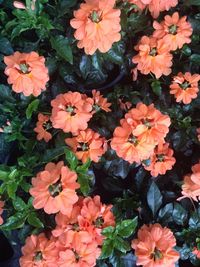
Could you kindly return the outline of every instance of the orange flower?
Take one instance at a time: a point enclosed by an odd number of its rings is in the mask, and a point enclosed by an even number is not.
[[[171,230],[166,227],[162,228],[161,224],[155,224],[153,225],[143,225],[138,232],[138,239],[132,240],[132,247],[135,251],[135,254],[137,258],[137,265],[141,265],[144,267],[175,267],[175,263],[179,258],[179,253],[173,248],[176,244],[176,240]]]
[[[2,201],[0,201],[0,214],[1,216],[3,212],[4,202]],[[3,223],[3,219],[0,215],[0,225],[4,224]]]
[[[154,177],[157,177],[160,173],[160,175],[164,175],[168,170],[171,170],[174,165],[176,161],[174,157],[173,156],[173,150],[169,148],[169,144],[167,143],[159,143],[157,147],[155,148],[154,153],[151,157],[150,160],[150,165],[146,166],[148,165],[143,164],[144,168],[149,171],[151,171],[151,175]]]
[[[195,247],[193,251],[193,255],[194,253],[199,260],[200,258],[200,250],[197,250],[199,249]]]
[[[99,91],[93,90],[92,89],[93,100],[93,104],[92,104],[94,112],[94,113],[99,111],[100,110],[104,110],[105,112],[109,112],[112,110],[109,108],[112,104],[108,102],[107,103],[107,98],[105,98],[101,95]]]
[[[169,131],[170,121],[170,117],[167,115],[163,115],[159,110],[154,107],[154,103],[148,106],[140,102],[136,106],[136,108],[131,109],[125,116],[127,123],[131,126],[133,130],[132,131],[133,135],[139,138],[139,139],[143,139],[148,143],[152,143],[157,144],[162,141],[164,141],[164,139]]]
[[[192,174],[187,174],[184,178],[184,182],[182,186],[182,194],[184,196],[177,199],[180,200],[187,197],[192,199],[195,201],[196,201],[200,200],[200,161],[199,163],[194,165],[192,168]]]
[[[24,247],[22,249],[22,256],[20,259],[20,266],[23,267],[57,267],[58,254],[59,252],[55,245],[55,241],[51,238],[49,239],[48,240],[42,232],[40,235],[36,236],[37,235],[32,235],[26,239],[26,243]]]
[[[113,42],[118,42],[121,38],[120,32],[121,28],[120,23],[120,9],[114,9],[114,7],[116,0],[85,0],[85,3],[80,4],[80,9],[74,12],[74,17],[70,22],[71,26],[76,30],[74,36],[78,41],[78,48],[84,48],[86,54],[93,55],[98,48],[101,53],[107,52],[112,46]]]
[[[36,124],[36,128],[34,128],[34,131],[39,134],[37,134],[37,140],[39,140],[39,141],[43,139],[44,139],[46,143],[47,142],[52,139],[52,135],[47,131],[51,128],[52,128],[50,121],[49,122],[50,117],[48,115],[44,115],[41,113],[39,113],[38,116],[38,122]]]
[[[175,7],[178,3],[178,0],[129,0],[129,2],[136,5],[142,10],[146,8],[146,7],[148,8],[150,12],[153,17],[153,18],[157,18],[159,15],[161,11],[168,11],[171,7]]]
[[[58,95],[51,103],[52,108],[53,106],[51,120],[54,128],[62,129],[65,132],[71,132],[76,135],[77,134],[79,130],[85,130],[88,126],[87,122],[91,119],[92,115],[90,112],[92,111],[92,107],[91,103],[83,98],[81,94],[77,92],[69,92],[67,93]]]
[[[49,78],[48,74],[48,70],[45,66],[45,57],[39,56],[36,52],[26,53],[15,52],[13,55],[7,56],[4,57],[4,61],[7,66],[4,73],[8,76],[8,84],[12,84],[12,88],[14,92],[19,93],[23,93],[26,97],[32,94],[35,96],[41,95],[41,91],[46,90],[46,83],[48,82]]]
[[[133,128],[128,124],[126,120],[122,119],[120,122],[121,126],[115,129],[111,143],[111,147],[116,151],[117,155],[132,164],[133,162],[140,163],[140,161],[144,160],[149,158],[153,152],[155,145],[152,143],[147,143],[145,139],[143,138],[137,138],[133,133]]]
[[[192,99],[198,98],[197,97],[197,95],[199,91],[198,84],[198,83],[200,79],[200,75],[198,74],[191,75],[191,73],[187,72],[184,74],[180,72],[179,71],[178,75],[173,78],[173,82],[170,86],[170,94],[172,94],[175,96],[176,100],[176,102],[184,102],[182,103],[187,104],[191,103]]]
[[[155,75],[157,79],[161,77],[163,75],[167,76],[171,73],[172,59],[172,55],[171,55],[168,47],[163,40],[157,40],[156,38],[152,37],[143,36],[138,44],[138,45],[135,46],[135,50],[138,51],[138,54],[132,58],[133,63],[138,64],[137,68],[141,73],[146,75],[150,73],[156,74]]]
[[[80,131],[77,137],[69,138],[65,139],[66,144],[70,147],[71,147],[73,151],[76,155],[78,159],[83,161],[81,162],[85,163],[88,159],[90,159],[95,162],[99,161],[101,156],[106,152],[107,148],[107,144],[105,138],[100,137],[100,135],[92,130],[91,129],[87,129],[84,131]]]
[[[189,22],[186,21],[187,17],[185,16],[181,18],[179,18],[179,16],[178,12],[175,12],[172,16],[166,15],[164,19],[165,20],[160,23],[156,21],[154,21],[153,26],[155,30],[153,34],[154,37],[159,39],[163,39],[164,43],[168,45],[169,49],[173,51],[179,48],[179,49],[183,47],[183,45],[187,43],[187,44],[191,42],[192,28]]]
[[[61,161],[56,164],[52,163],[48,163],[45,167],[45,170],[38,173],[37,176],[32,179],[33,188],[30,189],[30,193],[33,197],[33,205],[35,209],[39,209],[44,208],[44,211],[49,214],[60,212],[69,216],[73,208],[73,205],[78,201],[78,197],[74,189],[77,189],[81,186],[76,182],[77,178],[77,174],[69,169],[67,166],[62,166],[65,164]]]
[[[96,265],[96,261],[99,256],[100,256],[101,252],[101,251],[97,246],[96,242],[91,242],[90,238],[87,239],[87,233],[80,232],[76,232],[73,236],[72,242],[70,247],[65,250],[60,252],[59,255],[60,257],[58,262],[59,266],[60,267],[64,267],[68,266],[75,267],[92,267]]]

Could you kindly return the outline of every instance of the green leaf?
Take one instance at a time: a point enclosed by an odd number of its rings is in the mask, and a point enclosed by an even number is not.
[[[123,238],[117,236],[114,240],[114,248],[122,252],[123,253],[125,253],[131,249],[130,244],[126,241],[122,239]]]
[[[67,149],[63,150],[65,151],[65,157],[70,166],[71,169],[74,170],[75,170],[78,164],[78,160],[76,156],[71,150]]]
[[[200,6],[200,0],[185,0],[184,3],[184,5],[189,6],[193,5],[196,6]]]
[[[63,36],[59,35],[61,36],[51,37],[50,41],[53,49],[55,49],[58,55],[65,60],[71,64],[73,64],[73,56],[71,47],[69,43],[68,39]]]
[[[7,38],[3,37],[0,37],[0,53],[4,54],[5,55],[9,55],[13,53],[14,53],[13,49],[10,42]]]
[[[9,197],[13,199],[15,199],[15,194],[17,190],[18,186],[18,184],[14,181],[10,181],[7,185],[7,192]]]
[[[15,100],[12,96],[11,93],[11,89],[9,87],[2,84],[0,86],[0,99],[1,99],[0,101],[6,101],[6,100],[12,103],[16,101]]]
[[[52,149],[47,149],[43,156],[42,157],[40,161],[40,163],[46,163],[50,162],[63,155],[64,155],[66,147],[67,146],[62,146],[64,147],[59,147]]]
[[[173,218],[176,223],[176,224],[180,225],[184,225],[185,221],[186,223],[187,217],[187,212],[180,204],[176,203],[174,203],[174,207],[172,217],[173,215]]]
[[[190,58],[190,61],[195,65],[200,66],[200,55],[198,54],[192,54]]]
[[[151,85],[153,92],[158,96],[160,96],[162,92],[162,89],[161,84],[159,80],[156,80],[152,82]]]
[[[84,196],[87,196],[88,195],[90,190],[89,181],[90,180],[89,177],[90,179],[89,175],[88,175],[84,173],[81,174],[80,172],[78,175],[78,182],[80,185],[80,189]]]
[[[116,64],[120,65],[124,63],[124,44],[121,42],[117,43],[115,43],[112,47],[112,48],[103,56],[107,59]]]
[[[102,247],[100,259],[105,259],[112,255],[114,248],[113,240],[108,239],[107,238],[104,242]]]
[[[87,162],[81,165],[76,168],[76,171],[79,173],[87,172],[89,167],[90,167],[91,163],[91,160],[89,159],[86,161]]]
[[[29,214],[28,217],[28,223],[33,226],[37,228],[43,228],[44,226],[43,224],[37,216],[37,213],[35,212],[33,212]]]
[[[133,220],[131,219],[125,220],[121,222],[116,226],[116,230],[119,235],[124,238],[128,237],[133,234],[137,226],[138,220],[138,219],[136,216]]]
[[[39,102],[39,99],[36,99],[32,101],[28,106],[26,110],[26,115],[27,119],[30,119],[31,118],[34,111],[37,111],[39,104],[40,100]]]
[[[159,189],[155,183],[156,182],[152,182],[148,192],[147,195],[147,201],[150,208],[154,217],[156,215],[156,213],[162,204],[162,200],[163,198]]]
[[[23,227],[24,224],[26,220],[27,214],[23,212],[19,212],[14,215],[8,218],[8,220],[1,226],[0,227],[1,230],[6,230],[4,231],[17,229]]]
[[[169,203],[166,205],[161,209],[160,210],[158,216],[160,220],[161,218],[161,220],[163,223],[168,222],[172,220],[173,204],[171,203]]]
[[[27,206],[23,200],[21,199],[23,198],[17,197],[13,200],[13,205],[16,210],[19,211],[24,211],[27,207]]]
[[[116,229],[112,226],[107,226],[109,227],[104,228],[101,233],[102,234],[107,237],[111,238],[115,230]]]

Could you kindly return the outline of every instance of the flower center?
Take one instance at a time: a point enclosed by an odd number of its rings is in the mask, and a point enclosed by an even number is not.
[[[155,261],[156,261],[163,258],[163,254],[162,253],[159,249],[155,248],[154,252],[151,254],[151,258]]]
[[[38,261],[37,262],[42,260],[43,258],[42,253],[43,252],[40,251],[36,252],[34,257],[34,261]]]
[[[58,182],[54,184],[49,186],[48,190],[49,190],[51,196],[54,197],[58,196],[62,190],[62,186],[60,182]]]
[[[136,137],[132,134],[131,134],[128,139],[128,142],[133,143],[131,144],[137,145],[139,143]]]
[[[79,146],[78,151],[88,151],[89,149],[89,147],[87,143],[79,143]]]
[[[165,155],[163,154],[159,154],[155,157],[157,157],[157,162],[163,162],[165,158]]]
[[[184,90],[186,90],[189,86],[190,84],[187,82],[183,82],[185,83],[180,84],[180,87]]]
[[[27,63],[23,62],[19,64],[20,70],[23,74],[27,74],[30,73],[29,66]]]
[[[79,261],[80,257],[76,251],[74,249],[74,253],[77,264]]]
[[[101,107],[99,105],[95,104],[93,106],[93,110],[95,110],[97,112],[101,110]]]
[[[75,111],[75,107],[71,106],[67,106],[66,109],[67,112],[71,113],[71,116],[74,116],[76,114]]]
[[[89,18],[90,18],[92,22],[97,23],[99,23],[102,19],[102,14],[100,14],[100,12],[93,10],[90,15]]]
[[[104,223],[104,219],[101,217],[97,218],[97,220],[95,222],[95,226],[99,228],[100,226],[101,228]]]
[[[152,48],[149,54],[151,56],[156,56],[157,54],[157,50],[155,46],[154,48]]]
[[[150,120],[149,121],[146,117],[145,119],[142,119],[142,123],[149,129],[151,129],[152,126]]]
[[[173,34],[173,35],[177,34],[177,26],[176,25],[172,25],[167,29],[169,29],[169,33]]]
[[[43,128],[46,130],[48,130],[52,128],[52,125],[50,121],[45,122],[43,124]]]

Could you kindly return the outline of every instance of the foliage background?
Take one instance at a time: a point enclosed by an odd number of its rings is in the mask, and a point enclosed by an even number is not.
[[[183,176],[191,171],[191,166],[198,162],[200,158],[200,144],[196,135],[196,130],[200,125],[199,113],[200,105],[200,96],[189,105],[177,104],[169,92],[169,85],[175,73],[188,71],[199,74],[200,64],[200,0],[189,0],[179,1],[179,5],[166,13],[171,14],[176,10],[182,15],[187,15],[193,27],[192,42],[174,53],[172,75],[157,80],[152,76],[139,76],[136,82],[132,81],[131,70],[134,66],[131,60],[135,52],[133,48],[142,35],[149,35],[153,32],[152,24],[153,20],[149,13],[132,13],[130,5],[121,1],[117,1],[117,5],[121,8],[122,40],[114,44],[111,50],[105,54],[97,52],[92,56],[85,55],[83,51],[78,49],[69,22],[81,2],[76,0],[57,0],[53,1],[43,0],[37,1],[36,11],[26,11],[13,8],[13,1],[8,0],[0,1],[0,125],[4,125],[8,119],[12,126],[7,126],[4,133],[0,133],[0,193],[6,200],[6,212],[7,222],[0,228],[8,233],[14,229],[19,229],[19,235],[23,241],[28,234],[38,232],[41,228],[52,229],[52,223],[46,215],[33,209],[28,191],[30,187],[30,178],[44,166],[47,162],[65,158],[64,141],[66,135],[54,129],[54,139],[47,144],[43,142],[37,142],[33,129],[36,123],[38,112],[50,112],[50,102],[56,95],[70,90],[90,94],[93,88],[99,89],[112,103],[112,112],[107,114],[102,113],[95,116],[90,123],[91,127],[109,140],[123,115],[123,111],[119,109],[119,98],[130,101],[134,105],[140,101],[147,104],[155,103],[156,107],[170,116],[172,123],[167,139],[174,151],[177,162],[172,171],[168,171],[165,175],[152,180],[149,172],[145,171],[142,166],[131,165],[116,156],[115,152],[110,149],[103,157],[100,163],[85,167],[82,188],[83,194],[99,194],[104,202],[114,204],[114,210],[118,220],[131,219],[138,215],[138,227],[145,223],[151,223],[158,222],[171,228],[176,235],[182,260],[190,260],[196,267],[200,265],[190,250],[196,245],[196,238],[200,236],[200,205],[196,204],[195,210],[190,200],[175,201],[180,195]],[[35,50],[46,58],[46,63],[49,69],[50,79],[47,90],[37,99],[14,94],[8,85],[4,73],[5,66],[3,62],[3,56],[12,54],[14,51],[29,52]],[[98,266],[104,267],[109,266],[133,266],[134,256],[129,247],[122,248],[124,244],[120,243],[114,246],[119,248],[108,259],[99,261]],[[66,157],[69,164],[73,164],[73,155],[69,153]],[[162,12],[158,20],[162,20],[166,12]]]

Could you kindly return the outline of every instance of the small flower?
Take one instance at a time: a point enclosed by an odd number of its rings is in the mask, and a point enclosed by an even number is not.
[[[163,75],[168,76],[171,72],[172,60],[172,56],[170,53],[168,45],[162,40],[157,40],[156,38],[152,37],[143,36],[139,42],[138,45],[135,46],[135,50],[138,51],[138,54],[132,58],[133,63],[137,64],[137,68],[141,73],[146,75],[150,73],[156,74],[155,75],[157,79],[161,77]]]
[[[186,21],[187,17],[186,16],[179,18],[179,16],[178,12],[175,12],[172,16],[166,15],[164,19],[165,20],[160,23],[156,21],[154,21],[153,26],[155,30],[152,36],[158,39],[163,39],[164,43],[168,45],[169,49],[173,51],[177,49],[178,48],[182,48],[184,44],[187,44],[191,42],[192,28],[189,22]]]
[[[19,1],[14,1],[13,4],[15,8],[20,9],[26,9],[26,6],[24,5],[25,4]]]
[[[178,198],[178,200],[180,200],[187,197],[188,198],[195,200],[193,201],[198,201],[200,198],[200,163],[196,164],[192,167],[192,174],[188,174],[184,176],[184,181],[182,187],[182,197]]]
[[[154,153],[150,158],[150,165],[146,166],[148,165],[143,164],[144,168],[149,171],[150,171],[152,176],[155,177],[157,177],[160,173],[160,175],[164,175],[168,170],[171,170],[174,165],[176,161],[174,157],[173,156],[173,150],[169,148],[169,144],[167,143],[159,143],[156,147],[154,151]]]
[[[69,169],[69,168],[61,161],[56,164],[52,163],[48,163],[45,167],[45,170],[38,173],[36,177],[32,178],[32,183],[33,187],[30,189],[30,193],[33,197],[33,205],[35,209],[39,209],[44,208],[44,211],[48,214],[53,214],[59,212],[59,211],[64,214],[70,216],[74,204],[78,201],[78,197],[75,190],[81,186],[76,182],[77,178],[77,174]]]
[[[69,92],[67,93],[58,95],[55,99],[51,101],[52,111],[51,121],[54,128],[61,129],[65,132],[70,132],[76,135],[76,133],[77,135],[79,130],[85,130],[88,126],[88,121],[91,119],[92,115],[91,113],[92,109],[92,105],[89,101],[85,100],[83,96],[80,93],[76,92]]]
[[[134,162],[139,163],[144,160],[149,158],[152,155],[155,145],[154,143],[147,143],[145,139],[144,138],[140,139],[136,137],[133,133],[133,131],[132,127],[128,124],[126,120],[122,119],[120,122],[121,126],[120,126],[115,129],[111,143],[111,148],[116,151],[117,155],[132,164]]]
[[[4,210],[3,208],[4,206],[4,201],[0,201],[0,225],[4,224],[3,223],[3,218],[1,216]]]
[[[85,0],[85,3],[80,4],[80,9],[74,12],[74,18],[70,22],[71,26],[76,30],[74,36],[78,41],[78,48],[84,48],[86,54],[93,55],[97,49],[101,52],[104,53],[111,49],[113,43],[118,42],[121,38],[120,32],[121,28],[120,23],[120,9],[114,9],[115,0],[97,0],[93,1],[89,0]]]
[[[32,235],[26,239],[26,241],[25,245],[22,249],[22,256],[20,259],[20,266],[23,267],[33,267],[38,266],[45,267],[49,266],[50,267],[57,267],[58,254],[59,252],[57,248],[53,239],[52,238],[48,239],[47,240],[46,236],[42,233],[37,236],[36,235]]]
[[[191,103],[192,99],[198,98],[197,97],[197,95],[199,91],[198,84],[198,83],[200,79],[200,75],[198,74],[196,74],[192,75],[191,73],[187,72],[184,74],[180,72],[179,71],[178,75],[173,78],[173,81],[171,85],[170,86],[170,94],[173,94],[176,99],[176,102],[184,102],[182,103],[187,104]]]
[[[36,52],[26,53],[15,52],[13,55],[7,56],[4,57],[4,61],[7,66],[4,73],[8,76],[8,84],[12,84],[12,88],[14,92],[18,93],[22,93],[26,96],[32,95],[36,96],[40,95],[43,90],[46,90],[46,83],[48,82],[49,78],[48,74],[48,70],[45,66],[45,57],[39,56]]]
[[[78,135],[76,137],[70,138],[65,139],[66,144],[71,148],[76,155],[78,159],[83,161],[82,162],[84,163],[89,159],[95,162],[98,162],[103,154],[106,152],[107,148],[107,144],[105,138],[101,137],[100,136],[99,134],[90,129],[86,129],[85,131],[80,131]]]
[[[132,240],[132,247],[135,251],[135,254],[137,258],[137,263],[135,264],[145,267],[175,267],[175,263],[177,262],[180,256],[178,252],[174,248],[176,245],[176,240],[171,230],[166,227],[163,228],[160,224],[154,224],[149,226],[143,225],[138,232],[138,239]]]
[[[52,139],[52,135],[47,131],[52,128],[51,122],[50,121],[50,117],[48,115],[44,115],[41,113],[39,113],[38,116],[38,120],[36,125],[36,129],[35,127],[34,130],[37,134],[37,140],[39,140],[39,141],[43,139],[44,139],[46,143],[47,142]]]
[[[108,102],[107,103],[107,98],[105,98],[101,95],[99,91],[93,90],[92,89],[93,101],[94,101],[92,106],[93,106],[94,113],[99,112],[97,111],[104,110],[105,112],[109,112],[112,110],[109,108],[112,104]]]
[[[195,255],[196,255],[197,258],[200,259],[200,250],[197,250],[199,249],[195,247],[193,251],[191,252]]]

